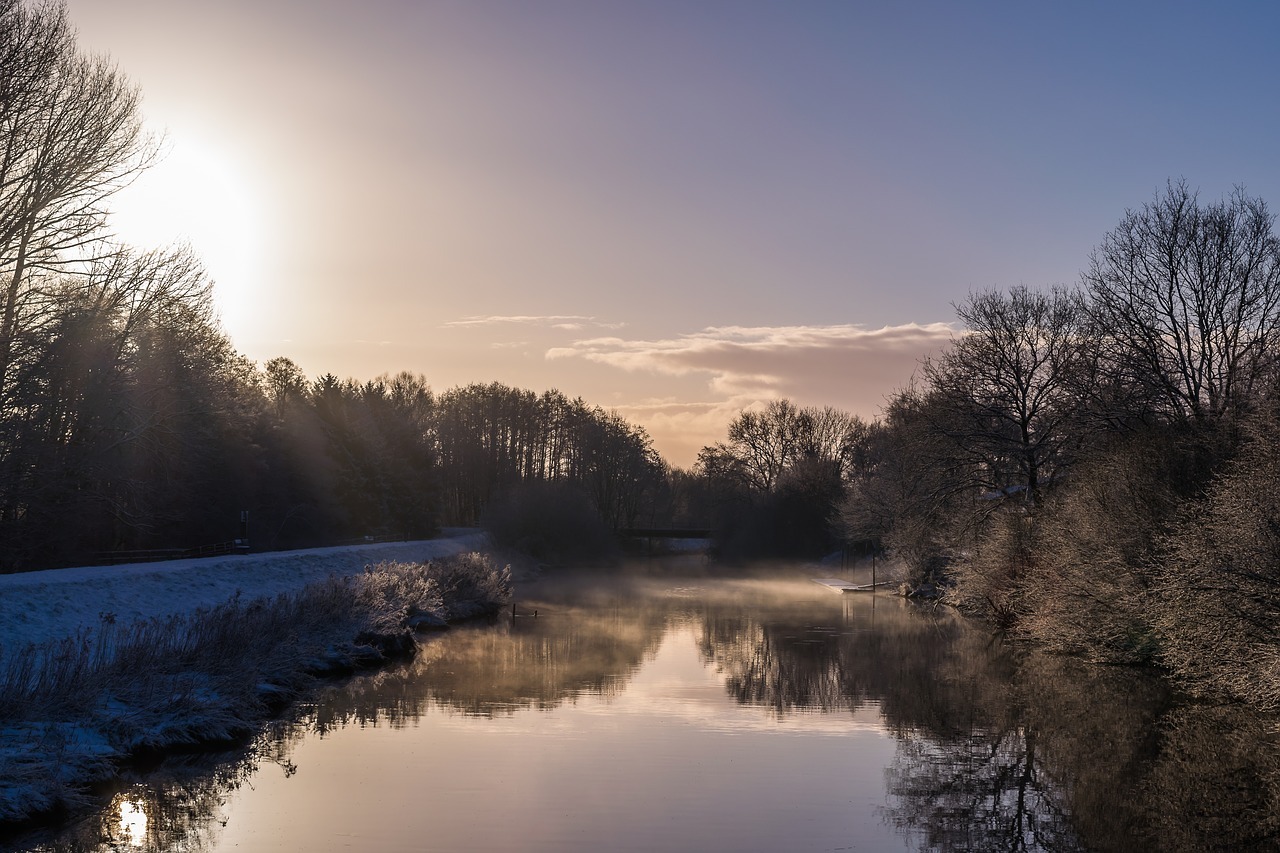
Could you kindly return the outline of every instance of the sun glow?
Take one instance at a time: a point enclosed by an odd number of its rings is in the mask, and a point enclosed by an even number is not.
[[[146,814],[141,805],[120,796],[118,805],[120,816],[118,827],[122,840],[131,847],[142,847],[146,842],[148,819]]]
[[[232,333],[247,323],[252,313],[252,297],[260,264],[260,204],[243,170],[222,150],[189,140],[170,138],[160,161],[113,199],[111,229],[116,238],[144,250],[186,242],[192,247],[215,283],[215,298],[225,328]]]

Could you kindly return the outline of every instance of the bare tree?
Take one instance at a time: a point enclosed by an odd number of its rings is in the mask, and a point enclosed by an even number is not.
[[[63,561],[97,548],[141,543],[153,536],[168,536],[173,543],[208,530],[222,500],[232,501],[237,484],[229,472],[252,453],[250,435],[257,391],[250,368],[216,327],[209,282],[189,253],[180,250],[137,254],[122,251],[74,276],[63,276],[49,285],[52,307],[38,334],[25,329],[21,357],[12,364],[10,405],[5,409],[0,449],[0,565],[20,566],[31,560]]]
[[[926,361],[922,372],[932,392],[935,430],[951,438],[956,449],[972,457],[974,477],[989,491],[1020,492],[1034,505],[1045,482],[1067,461],[1069,444],[1078,434],[1082,379],[1088,377],[1087,316],[1079,293],[1061,288],[1039,293],[1020,286],[1006,294],[996,291],[972,294],[956,311],[969,330],[937,359]]]
[[[305,400],[307,391],[307,379],[300,367],[288,357],[279,356],[268,360],[262,368],[264,389],[277,419],[283,419],[289,406]]]
[[[761,411],[744,410],[730,423],[727,442],[704,448],[700,455],[700,464],[705,469],[740,478],[752,489],[763,494],[773,491],[786,471],[801,461],[815,459],[835,463],[841,476],[847,475],[867,437],[868,426],[854,415],[833,408],[797,407],[791,400],[773,400]]]
[[[762,492],[771,491],[786,468],[800,457],[805,441],[805,434],[809,432],[808,416],[788,400],[776,400],[769,403],[763,411],[742,411],[729,426],[728,454],[742,461],[742,469],[755,489]]]
[[[802,410],[810,419],[810,427],[804,452],[806,456],[835,463],[842,478],[848,478],[858,466],[865,451],[870,431],[869,425],[857,416],[830,406],[820,408],[810,407]]]
[[[1092,310],[1098,322],[1106,366],[1113,377],[1162,416],[1193,423],[1210,423],[1244,406],[1262,375],[1273,364],[1280,327],[1280,244],[1273,230],[1275,218],[1261,199],[1252,198],[1239,188],[1223,201],[1204,206],[1182,180],[1138,210],[1129,212],[1094,252],[1083,279],[1090,292]]]
[[[27,5],[20,0],[0,0],[0,401],[2,405],[16,338],[40,299],[40,274],[60,271],[100,254],[92,248],[103,236],[107,200],[154,160],[157,148],[143,130],[137,91],[105,57],[87,57],[78,51],[64,4]]]

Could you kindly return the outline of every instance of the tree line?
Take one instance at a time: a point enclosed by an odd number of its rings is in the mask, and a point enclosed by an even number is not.
[[[723,442],[704,448],[691,475],[716,521],[719,550],[726,556],[817,556],[843,546],[887,553],[903,567],[906,590],[936,595],[1012,635],[1034,638],[1049,648],[1106,662],[1161,662],[1193,689],[1241,698],[1268,709],[1280,708],[1280,643],[1274,631],[1280,616],[1280,243],[1267,203],[1238,188],[1218,201],[1205,201],[1183,181],[1170,182],[1153,200],[1126,213],[1093,252],[1079,284],[1035,290],[1024,286],[972,293],[955,308],[964,329],[890,398],[879,418],[869,423],[831,409],[800,408],[785,399],[737,416]]]
[[[1280,328],[1280,245],[1267,204],[1238,188],[1221,200],[1205,202],[1183,182],[1172,182],[1150,202],[1128,212],[1094,251],[1078,286],[971,293],[956,309],[965,329],[941,355],[925,361],[911,385],[894,396],[868,435],[865,465],[850,484],[842,512],[848,536],[874,540],[903,559],[912,587],[945,588],[948,600],[1012,633],[1037,639],[1051,648],[1110,662],[1161,661],[1191,685],[1243,697],[1272,708],[1280,704],[1280,678],[1269,664],[1278,649],[1273,628],[1280,613],[1280,497],[1277,362]]]
[[[404,373],[362,383],[328,374],[309,380],[295,363],[281,356],[259,367],[235,351],[216,321],[211,280],[189,248],[142,250],[111,240],[110,199],[157,160],[158,143],[142,126],[138,90],[104,57],[91,57],[80,51],[64,4],[0,0],[0,572],[90,561],[103,552],[184,548],[248,538],[255,547],[282,548],[374,535],[426,536],[443,524],[476,524],[494,496],[524,482],[551,482],[582,497],[603,525],[632,525],[665,470],[645,432],[615,415],[553,391],[541,395],[496,384],[468,386],[435,395],[422,377]]]

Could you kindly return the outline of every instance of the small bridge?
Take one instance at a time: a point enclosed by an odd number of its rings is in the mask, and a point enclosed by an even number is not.
[[[621,537],[641,541],[650,557],[659,552],[688,553],[704,552],[711,535],[710,529],[682,528],[628,528],[615,531]],[[686,544],[677,545],[677,540]]]

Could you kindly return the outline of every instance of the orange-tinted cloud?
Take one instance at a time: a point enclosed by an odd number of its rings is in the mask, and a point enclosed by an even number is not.
[[[868,390],[875,392],[875,400],[907,382],[922,357],[943,348],[956,331],[947,323],[926,324],[908,324],[871,330],[852,325],[763,327],[712,327],[676,338],[653,340],[628,340],[614,336],[586,339],[548,350],[548,359],[581,358],[631,371],[647,371],[676,376],[703,374],[716,397],[753,396],[835,400],[866,399]]]
[[[666,457],[677,464],[690,465],[699,447],[723,438],[726,426],[741,409],[762,405],[767,400],[786,397],[802,405],[833,405],[869,419],[876,417],[888,396],[908,383],[923,357],[942,350],[957,331],[944,322],[922,325],[913,323],[870,330],[854,325],[761,327],[711,327],[679,337],[655,340],[629,340],[614,336],[586,339],[548,350],[548,359],[579,358],[624,369],[678,377],[705,376],[708,394],[701,400],[655,399],[617,407],[619,413],[646,427]]]

